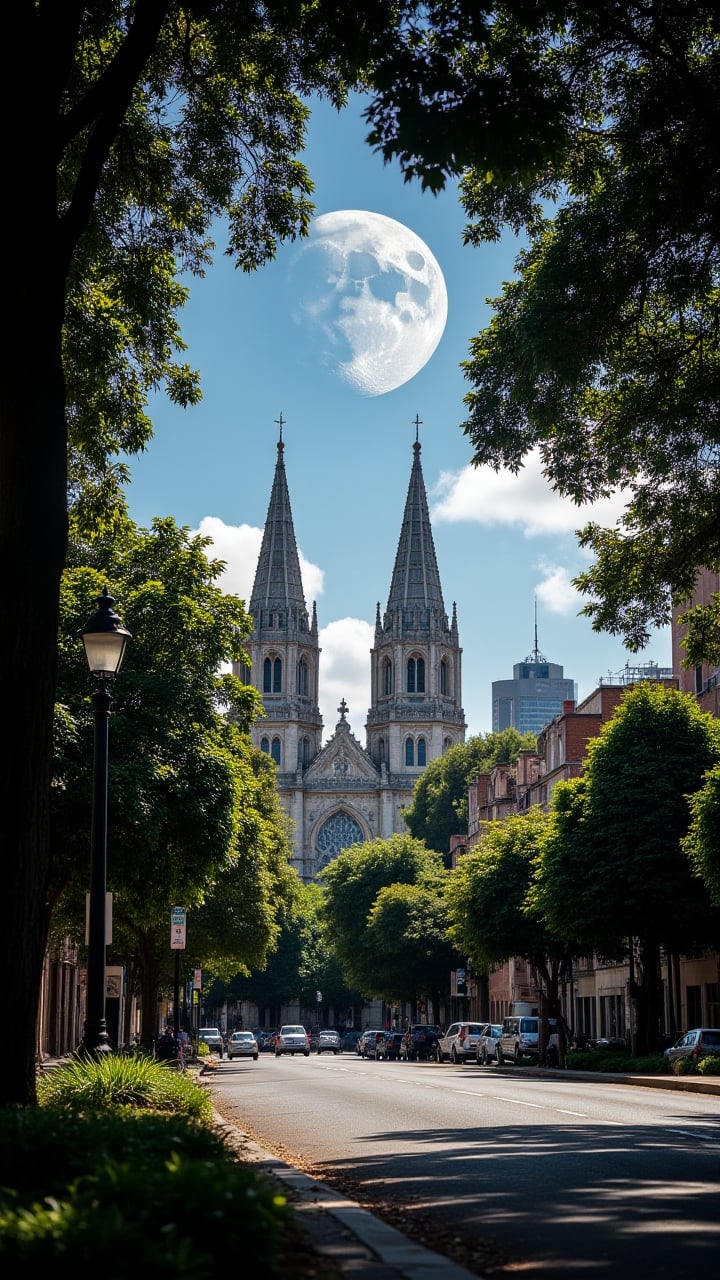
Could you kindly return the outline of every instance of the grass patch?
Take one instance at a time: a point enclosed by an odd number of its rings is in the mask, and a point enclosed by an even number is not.
[[[174,1275],[199,1280],[215,1280],[233,1256],[266,1275],[275,1276],[278,1246],[288,1214],[285,1198],[261,1175],[239,1161],[222,1132],[215,1128],[212,1101],[198,1080],[152,1060],[109,1058],[100,1062],[78,1061],[53,1069],[38,1080],[39,1107],[0,1110],[0,1265],[61,1263],[80,1272],[100,1264],[112,1280],[149,1276],[159,1266],[171,1267]]]

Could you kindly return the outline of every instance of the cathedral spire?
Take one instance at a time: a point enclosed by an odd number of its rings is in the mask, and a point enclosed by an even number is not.
[[[444,615],[444,605],[420,458],[421,448],[417,433],[421,422],[417,416],[413,424],[416,428],[416,439],[413,445],[414,458],[388,600],[388,611],[395,609],[424,609],[437,610]]]
[[[275,472],[250,604],[250,611],[258,628],[263,625],[262,617],[272,610],[297,616],[307,613],[284,463],[284,444],[282,438],[282,429],[285,422],[281,414],[277,421],[280,428]]]

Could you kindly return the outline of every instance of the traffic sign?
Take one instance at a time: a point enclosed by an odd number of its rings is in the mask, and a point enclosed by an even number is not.
[[[170,944],[171,950],[178,950],[185,949],[186,945],[186,910],[182,907],[173,907],[171,910],[171,929]]]

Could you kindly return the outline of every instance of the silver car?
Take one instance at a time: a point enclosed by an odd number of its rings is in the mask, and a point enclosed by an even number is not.
[[[295,1024],[288,1024],[281,1027],[275,1042],[275,1056],[278,1057],[287,1054],[293,1056],[297,1053],[301,1053],[305,1056],[310,1056],[310,1049],[309,1038],[306,1030],[303,1026]]]
[[[479,1038],[476,1045],[476,1062],[481,1065],[486,1065],[490,1062],[499,1063],[498,1044],[502,1030],[502,1024],[484,1024]]]
[[[227,1055],[230,1060],[236,1057],[250,1057],[257,1062],[259,1054],[259,1047],[256,1039],[251,1031],[240,1030],[232,1033],[227,1042]]]
[[[336,1055],[342,1052],[342,1042],[339,1034],[336,1030],[326,1029],[320,1031],[317,1037],[316,1050],[319,1055],[324,1052],[331,1052]]]
[[[720,1056],[720,1028],[695,1028],[683,1034],[674,1045],[664,1051],[665,1062],[671,1063],[683,1059],[689,1059],[697,1063],[702,1057],[711,1056]]]

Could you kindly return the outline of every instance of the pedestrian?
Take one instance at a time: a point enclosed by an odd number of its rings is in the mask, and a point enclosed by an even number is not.
[[[170,1061],[177,1058],[177,1042],[175,1037],[173,1027],[168,1026],[161,1035],[158,1040],[156,1046],[156,1059],[163,1061]]]

